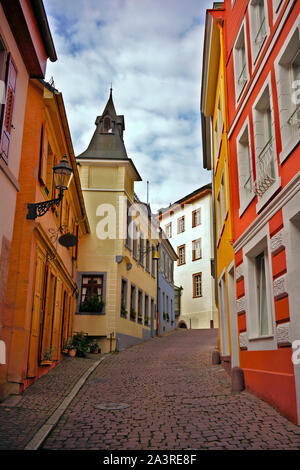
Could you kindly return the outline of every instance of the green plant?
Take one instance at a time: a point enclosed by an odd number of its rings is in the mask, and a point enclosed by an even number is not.
[[[135,319],[136,317],[136,313],[134,309],[132,307],[130,310],[130,317],[131,319]]]
[[[94,294],[84,300],[80,305],[80,311],[83,312],[102,312],[103,308],[104,308],[105,304],[104,300],[98,298],[97,294]]]
[[[74,335],[71,342],[72,346],[76,348],[77,352],[78,357],[86,357],[86,353],[89,351],[90,347],[90,341],[87,335],[83,332],[79,332]]]
[[[53,347],[51,346],[48,351],[48,349],[45,349],[44,354],[44,360],[47,361],[51,361],[51,356],[53,351]]]
[[[94,342],[93,342],[89,344],[90,348],[90,352],[93,353],[97,350],[101,349],[100,348],[99,342],[98,344],[95,340]]]
[[[121,312],[122,316],[125,316],[126,317],[128,312],[127,312],[126,308],[124,304],[122,304],[121,307]]]

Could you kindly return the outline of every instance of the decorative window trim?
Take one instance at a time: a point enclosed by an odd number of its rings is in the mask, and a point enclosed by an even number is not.
[[[239,200],[240,201],[239,214],[240,219],[243,213],[244,213],[251,203],[256,196],[254,189],[253,163],[252,158],[251,142],[250,123],[249,116],[247,117],[236,139],[236,145],[238,173]],[[249,151],[250,173],[250,184],[253,190],[249,190],[249,194],[248,197],[245,197],[245,193],[242,191],[243,198],[241,196],[241,185],[240,181],[241,181],[240,175],[241,171],[241,159],[245,157],[242,156],[242,150],[239,148],[243,145],[241,142],[243,136],[246,132],[248,133]],[[243,185],[245,186],[247,182]]]
[[[203,297],[203,279],[202,272],[197,272],[199,273],[195,273],[192,275],[193,281],[193,298],[199,298]],[[197,291],[196,282],[196,278],[199,277],[200,277],[200,288],[201,292],[198,296],[196,292]]]
[[[177,220],[177,233],[179,234],[185,232],[185,217],[184,215],[180,217]],[[183,230],[180,230],[180,222],[183,221]]]
[[[197,239],[192,241],[192,261],[196,261],[202,259],[202,239],[200,238]],[[197,259],[195,256],[196,251],[195,249],[195,245],[198,241],[200,244],[200,255]]]
[[[76,315],[86,315],[101,316],[106,314],[106,305],[104,305],[102,312],[80,312],[80,306],[82,295],[82,278],[85,276],[102,276],[103,279],[102,284],[102,299],[105,303],[106,301],[106,292],[107,278],[107,274],[106,272],[90,271],[81,271],[77,272],[77,284],[79,287],[79,294],[76,303]]]
[[[252,16],[256,14],[254,10],[259,0],[250,0],[248,7],[249,15],[250,39],[251,49],[252,71],[253,71],[262,53],[264,46],[266,43],[270,34],[270,29],[269,25],[268,12],[267,0],[262,0],[263,4],[265,19],[265,35],[259,47],[255,50],[255,44],[257,37],[262,26],[262,24],[257,32],[252,30],[256,27],[256,20]],[[256,37],[253,37],[255,33],[256,32]]]
[[[275,325],[275,313],[272,278],[272,265],[269,232],[269,225],[267,224],[243,247],[243,263],[245,294],[245,306],[247,327],[248,345],[248,349],[257,350],[269,349],[269,343],[273,341],[276,348],[274,337]],[[265,251],[266,292],[268,315],[268,321],[269,329],[268,334],[262,336],[259,332],[257,302],[256,293],[254,296],[253,287],[255,284],[255,259],[261,252]],[[254,342],[251,347],[250,341]]]
[[[267,77],[258,94],[252,107],[252,112],[254,132],[255,159],[256,173],[255,187],[257,192],[257,186],[259,174],[259,164],[258,160],[265,148],[267,151],[267,145],[272,145],[273,153],[275,175],[274,177],[274,181],[262,195],[257,194],[258,200],[256,207],[256,212],[258,213],[268,201],[272,198],[274,194],[281,186],[281,179],[278,172],[277,151],[277,147],[274,120],[275,122],[274,113],[274,109],[271,76],[271,71]],[[259,103],[262,101],[267,88],[269,92],[269,104],[271,115],[271,136],[270,140],[266,145],[264,137],[263,135],[263,141],[260,133],[262,125],[260,116]]]
[[[242,97],[244,91],[246,87],[249,82],[250,77],[249,76],[248,51],[247,38],[247,33],[245,17],[244,18],[238,32],[233,48],[233,63],[234,73],[235,95],[235,103],[237,107]],[[238,60],[236,51],[238,50],[237,45],[240,39],[240,35],[242,34],[242,30],[243,30],[245,50],[245,80],[243,86],[238,86],[238,82],[243,72],[243,71],[238,70],[237,61]]]
[[[276,84],[278,99],[279,116],[280,126],[280,133],[282,145],[282,149],[279,155],[280,164],[282,165],[299,143],[300,137],[300,128],[298,132],[292,130],[289,124],[289,120],[294,109],[297,109],[291,104],[292,102],[291,95],[296,94],[296,90],[292,88],[292,84],[290,74],[290,69],[287,70],[286,63],[290,66],[291,60],[283,59],[285,54],[289,55],[287,52],[289,47],[294,47],[296,49],[300,42],[300,16],[299,14],[275,60],[274,64],[276,79]],[[281,64],[282,60],[286,61],[282,64]],[[298,32],[298,42],[297,39],[297,30]],[[293,46],[293,40],[296,44]],[[299,87],[297,93],[299,95]],[[290,83],[290,86],[286,86]]]
[[[177,249],[178,260],[177,261],[177,266],[181,266],[185,264],[186,264],[186,246],[187,245],[183,244],[177,247]],[[181,263],[180,260],[180,249],[184,248],[182,249],[184,249],[184,262]]]

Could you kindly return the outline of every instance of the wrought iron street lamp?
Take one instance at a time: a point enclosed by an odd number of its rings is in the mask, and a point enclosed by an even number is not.
[[[68,189],[73,173],[72,167],[68,163],[66,155],[65,154],[59,164],[53,167],[54,179],[55,186],[59,190],[59,194],[58,198],[38,203],[27,203],[28,208],[27,219],[34,220],[38,217],[43,216],[51,207],[56,206],[58,207],[63,198],[64,191]]]

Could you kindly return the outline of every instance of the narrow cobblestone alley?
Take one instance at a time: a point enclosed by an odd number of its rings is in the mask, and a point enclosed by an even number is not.
[[[43,445],[43,449],[92,449],[129,450],[228,449],[300,449],[300,428],[291,423],[265,402],[246,392],[232,394],[230,381],[222,366],[211,366],[211,352],[217,341],[217,330],[178,330],[162,338],[155,338],[109,357],[92,373]],[[96,407],[108,403],[130,405],[126,408],[117,410],[103,410]]]

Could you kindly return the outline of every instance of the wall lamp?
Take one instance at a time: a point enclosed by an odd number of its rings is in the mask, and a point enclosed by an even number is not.
[[[38,217],[43,216],[51,207],[56,206],[58,207],[63,198],[64,191],[67,190],[73,175],[73,171],[71,167],[68,163],[67,157],[65,154],[59,164],[53,167],[54,179],[55,186],[59,190],[59,194],[58,198],[38,203],[28,203],[27,206],[28,208],[27,219],[34,220]]]

